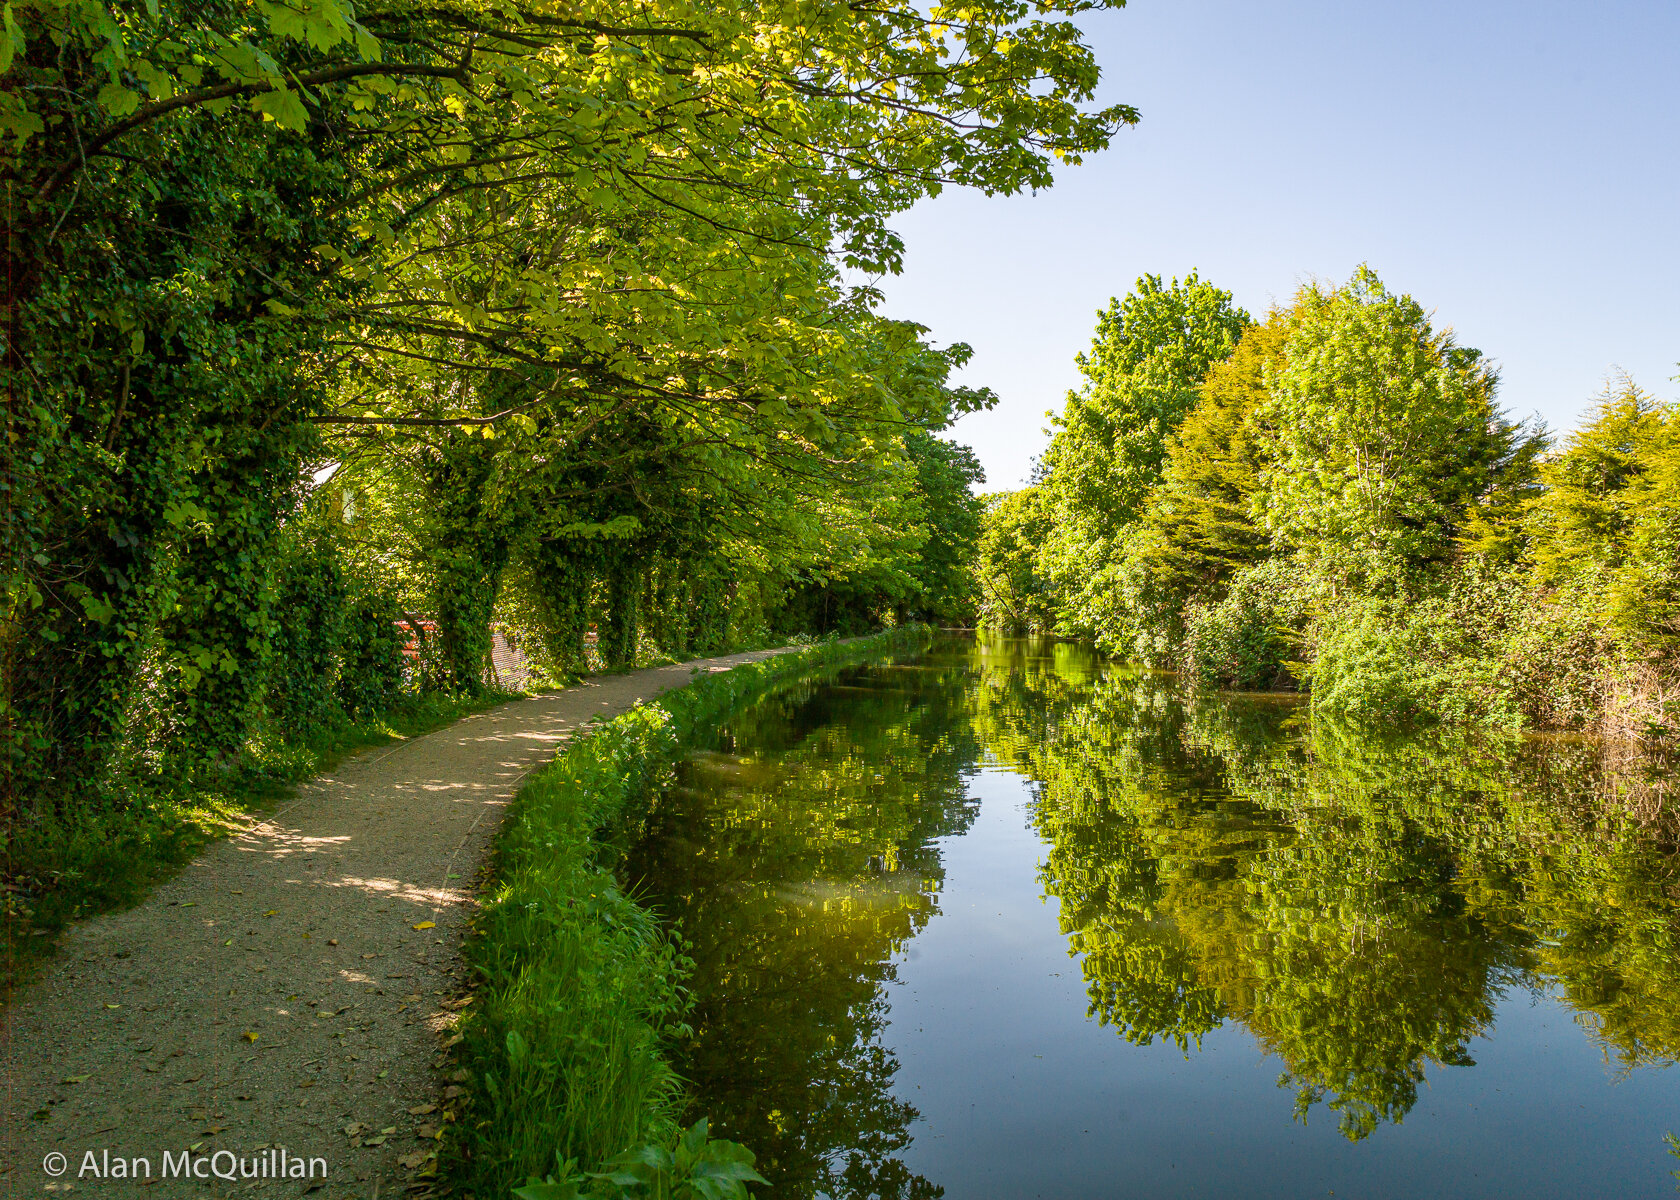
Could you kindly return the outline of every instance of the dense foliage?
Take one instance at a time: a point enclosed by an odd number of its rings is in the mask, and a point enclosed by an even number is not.
[[[1101,6],[1088,0],[956,6],[427,0],[13,0],[0,23],[0,171],[5,172],[4,609],[0,616],[0,819],[11,832],[109,809],[126,778],[219,778],[264,731],[308,732],[371,714],[418,687],[471,696],[490,683],[494,632],[520,641],[552,678],[786,635],[970,617],[979,466],[939,433],[992,396],[947,382],[968,348],[930,346],[920,326],[879,316],[874,288],[850,282],[899,269],[891,215],[951,184],[1004,193],[1049,186],[1052,165],[1101,148],[1133,111],[1091,105],[1098,69],[1070,16]]]
[[[1072,633],[1149,666],[1178,669],[1194,687],[1310,688],[1318,708],[1371,719],[1466,719],[1508,726],[1598,724],[1612,733],[1659,737],[1680,731],[1680,608],[1680,413],[1621,379],[1608,387],[1593,417],[1559,446],[1543,430],[1512,421],[1496,402],[1497,377],[1480,352],[1461,345],[1411,297],[1394,295],[1363,266],[1344,287],[1309,286],[1259,325],[1196,275],[1167,285],[1151,275],[1100,316],[1092,352],[1079,360],[1087,385],[1068,399],[1033,487],[990,500],[978,545],[975,583],[986,619],[1003,627]]]

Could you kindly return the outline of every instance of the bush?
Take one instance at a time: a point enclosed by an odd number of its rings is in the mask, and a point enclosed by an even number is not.
[[[270,721],[278,727],[294,729],[326,726],[337,717],[336,685],[339,649],[343,638],[348,585],[337,547],[321,538],[293,547],[279,568],[273,608],[274,654],[269,670],[264,706]]]
[[[1305,623],[1303,599],[1294,566],[1286,560],[1272,560],[1237,572],[1225,597],[1214,603],[1192,605],[1186,614],[1180,653],[1181,670],[1194,686],[1251,689],[1294,688],[1288,659],[1300,642],[1300,631]]]
[[[384,709],[396,699],[404,685],[403,649],[407,636],[395,623],[401,609],[395,598],[369,586],[350,597],[344,614],[336,689],[339,706],[346,715],[356,719]]]
[[[1518,571],[1496,572],[1472,562],[1417,585],[1434,592],[1387,599],[1359,598],[1326,613],[1319,626],[1310,677],[1316,708],[1363,722],[1419,724],[1445,720],[1511,729],[1529,726],[1564,727],[1582,724],[1598,710],[1604,650],[1590,617],[1565,597],[1537,595]]]
[[[269,724],[296,737],[378,712],[394,702],[403,688],[403,647],[407,639],[396,623],[402,612],[396,600],[372,581],[359,577],[346,564],[335,542],[322,537],[295,547],[281,565],[274,604],[274,648],[263,705]]]
[[[1386,721],[1404,722],[1434,717],[1433,701],[1439,686],[1424,646],[1428,639],[1416,625],[1397,619],[1385,603],[1354,602],[1349,609],[1321,630],[1310,674],[1313,708],[1361,722]]]

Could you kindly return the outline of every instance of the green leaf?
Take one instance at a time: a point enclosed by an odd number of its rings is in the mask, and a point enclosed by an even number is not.
[[[9,71],[15,56],[25,48],[25,39],[14,18],[12,5],[8,2],[0,11],[0,75]]]
[[[0,94],[0,132],[11,136],[14,147],[20,147],[31,137],[44,131],[45,125],[41,116],[25,107],[19,96]]]
[[[529,1047],[521,1035],[515,1030],[510,1029],[507,1034],[505,1043],[509,1062],[516,1065],[526,1058],[529,1052]]]
[[[532,1180],[525,1185],[514,1189],[513,1194],[518,1200],[583,1200],[579,1182],[574,1179],[556,1180],[552,1178],[542,1181]]]
[[[266,119],[273,120],[279,128],[296,131],[304,129],[308,122],[308,114],[297,94],[288,88],[279,87],[255,96],[251,101],[252,109],[262,114]]]
[[[78,597],[87,617],[96,623],[102,625],[108,624],[115,615],[116,608],[101,597],[89,592]]]
[[[103,86],[96,95],[97,103],[115,117],[123,117],[132,113],[138,108],[141,101],[140,93],[121,84],[113,82]]]

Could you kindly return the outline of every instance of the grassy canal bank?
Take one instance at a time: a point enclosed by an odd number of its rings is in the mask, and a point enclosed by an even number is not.
[[[704,1129],[679,1130],[683,1088],[663,1056],[666,1039],[684,1020],[686,963],[678,940],[623,890],[614,873],[619,838],[638,823],[694,740],[769,686],[819,668],[922,645],[930,635],[924,627],[906,627],[851,641],[825,643],[710,675],[624,714],[577,741],[524,784],[496,842],[482,912],[465,954],[475,977],[475,997],[456,1052],[470,1091],[442,1157],[442,1173],[462,1195],[503,1198],[517,1188],[534,1200],[583,1196],[672,1195],[688,1178],[710,1182],[694,1195],[728,1195],[750,1176],[750,1155],[728,1143],[707,1141]],[[585,1175],[616,1163],[613,1178]],[[545,1176],[549,1184],[520,1187]]]

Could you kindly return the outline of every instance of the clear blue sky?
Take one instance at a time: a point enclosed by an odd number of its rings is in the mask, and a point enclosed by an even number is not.
[[[1664,0],[1559,4],[1547,0],[1374,3],[1369,0],[1136,0],[1126,9],[1081,18],[1103,68],[1102,102],[1125,101],[1141,110],[1141,123],[1041,194],[998,199],[952,190],[898,218],[908,249],[904,275],[882,281],[888,315],[921,321],[939,342],[969,341],[977,352],[961,382],[991,386],[1002,399],[996,410],[963,419],[954,434],[979,452],[991,490],[1019,486],[1045,441],[1046,416],[1080,380],[1072,357],[1088,346],[1096,311],[1145,272],[1180,276],[1196,268],[1258,316],[1311,277],[1341,282],[1364,260],[1500,365],[1502,403],[1515,415],[1539,414],[1555,431],[1571,429],[1616,367],[1659,396],[1675,397],[1680,324],[1680,2]]]

